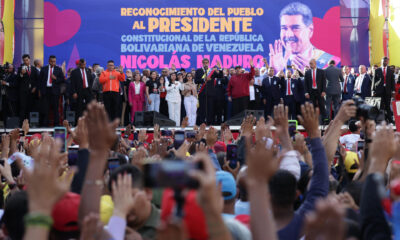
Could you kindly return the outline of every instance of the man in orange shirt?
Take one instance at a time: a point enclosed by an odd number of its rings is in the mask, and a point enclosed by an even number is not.
[[[100,83],[103,87],[103,99],[105,108],[109,116],[110,120],[113,120],[118,117],[118,110],[120,95],[119,97],[120,91],[120,82],[125,81],[125,77],[122,66],[119,66],[118,70],[115,70],[114,60],[109,60],[107,63],[107,70],[102,72],[99,78]]]

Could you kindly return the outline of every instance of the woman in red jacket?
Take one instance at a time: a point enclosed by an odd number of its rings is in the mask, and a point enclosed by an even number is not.
[[[144,101],[145,103],[145,85],[146,84],[141,81],[141,76],[139,73],[135,73],[134,76],[134,81],[130,83],[129,88],[129,103],[131,107],[131,120],[133,124],[134,122],[134,118],[135,112],[139,111],[143,111]]]

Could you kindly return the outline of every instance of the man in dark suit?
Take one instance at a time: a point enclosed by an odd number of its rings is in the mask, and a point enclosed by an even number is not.
[[[92,92],[93,76],[90,70],[86,66],[86,61],[83,59],[79,59],[79,67],[72,71],[70,79],[71,83],[71,90],[72,98],[77,101],[77,113],[76,115],[77,119],[82,116],[83,111],[85,110],[86,106],[92,99]]]
[[[254,78],[250,81],[249,86],[249,103],[247,109],[252,110],[260,110],[262,105],[261,104],[262,95],[261,92],[261,86],[257,85],[255,85],[255,80]]]
[[[316,68],[316,60],[312,59],[310,62],[310,69],[306,71],[305,76],[305,95],[306,99],[310,101],[315,107],[319,107],[320,111],[320,115],[322,116],[322,120],[326,118],[325,104],[326,88],[326,78],[324,70]]]
[[[31,65],[30,61],[30,57],[27,53],[22,56],[23,64],[18,68],[17,77],[17,82],[19,93],[19,114],[21,125],[23,120],[29,118],[29,112],[36,111],[40,110],[35,108],[36,102],[38,102],[38,98],[39,72],[35,66]]]
[[[199,100],[199,107],[197,113],[197,125],[202,125],[200,124],[205,123],[208,125],[212,125],[214,122],[215,89],[216,83],[216,78],[223,78],[223,73],[219,62],[216,69],[209,69],[209,61],[206,57],[202,61],[203,67],[196,70],[195,77],[195,82],[199,88],[199,92],[198,96]]]
[[[350,73],[350,69],[348,66],[344,66],[343,69],[343,74],[342,93],[342,99],[343,101],[348,100],[352,98],[354,94],[354,90],[355,82],[356,79],[354,75]]]
[[[281,79],[275,76],[274,75],[274,68],[270,67],[268,70],[268,75],[263,79],[261,91],[262,92],[263,104],[265,105],[265,109],[264,114],[266,119],[268,115],[269,116],[272,116],[273,111],[273,107],[278,104],[279,104],[281,97],[281,92],[283,87],[283,83]]]
[[[11,64],[6,64],[5,67],[5,71],[4,80],[0,80],[1,86],[1,101],[2,106],[0,106],[1,107],[1,111],[3,118],[3,120],[7,120],[7,117],[13,117],[18,116],[18,110],[17,112],[18,102],[18,98],[17,77],[16,73],[14,71],[14,66]]]
[[[328,114],[328,116],[333,118],[333,115],[331,115],[331,104],[333,105],[332,110],[334,115],[335,114],[336,114],[339,108],[341,96],[341,85],[340,83],[344,81],[342,74],[340,69],[335,66],[336,64],[334,60],[329,61],[329,68],[328,66],[325,70],[326,79],[327,83],[326,92],[326,110]]]
[[[300,105],[304,103],[304,89],[303,84],[299,78],[297,79],[293,78],[292,72],[288,69],[286,72],[286,78],[282,79],[283,83],[284,81],[283,87],[281,93],[284,100],[284,104],[288,107],[289,111],[289,115],[288,117],[293,120],[296,120],[299,113]]]
[[[367,72],[366,66],[362,65],[360,65],[359,70],[360,75],[356,78],[354,88],[354,94],[359,96],[363,99],[365,99],[367,97],[371,97],[371,86],[372,82],[370,76]]]
[[[42,68],[40,74],[40,82],[39,95],[42,100],[42,112],[41,125],[47,127],[49,126],[49,109],[51,108],[53,112],[54,118],[54,126],[60,125],[59,118],[59,106],[60,88],[60,84],[64,82],[65,78],[62,69],[56,65],[56,58],[53,54],[49,58],[49,65]]]
[[[395,87],[394,72],[388,66],[389,59],[385,56],[382,60],[382,66],[376,69],[375,72],[372,85],[373,96],[381,98],[381,102],[380,107],[386,111],[386,120],[389,122],[393,122],[392,113],[390,106],[391,102],[391,98],[394,97],[395,91]]]

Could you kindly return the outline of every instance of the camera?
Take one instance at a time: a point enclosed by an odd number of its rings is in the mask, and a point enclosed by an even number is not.
[[[354,101],[357,108],[356,118],[358,119],[363,118],[366,120],[373,120],[376,122],[380,122],[384,120],[385,120],[385,116],[384,111],[379,109],[375,106],[370,105],[365,103],[364,99],[358,96],[355,96],[351,99]]]

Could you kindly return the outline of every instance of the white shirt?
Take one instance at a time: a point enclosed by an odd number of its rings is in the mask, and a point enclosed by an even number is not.
[[[355,86],[355,90],[357,93],[361,93],[361,90],[362,84],[365,74],[362,74],[358,76],[356,80]]]
[[[84,79],[85,81],[85,85],[83,85],[87,87],[86,88],[88,87],[87,76],[85,69],[80,69],[82,76],[82,81]]]
[[[169,83],[165,85],[166,91],[167,89],[166,101],[173,102],[178,103],[176,102],[181,102],[181,97],[180,90],[183,90],[182,87],[181,83],[179,81],[175,81],[175,84],[171,84],[171,86]]]
[[[348,134],[348,135],[341,136],[339,140],[341,144],[344,144],[347,149],[352,149],[353,145],[360,139],[360,135],[358,134]]]
[[[254,86],[249,86],[249,93],[250,101],[255,101],[255,90]]]
[[[54,69],[53,67],[49,66],[48,77],[47,83],[47,87],[52,87],[52,83],[53,79],[51,79],[51,74],[49,73],[51,73],[55,74],[53,73]]]
[[[140,93],[140,81],[138,84],[135,82],[134,81],[135,89],[135,95],[139,95]]]

